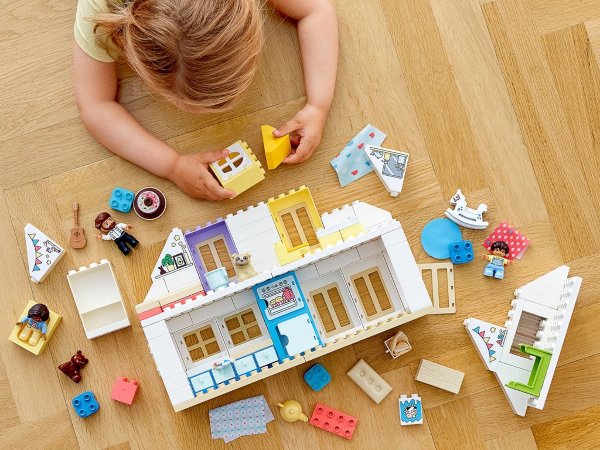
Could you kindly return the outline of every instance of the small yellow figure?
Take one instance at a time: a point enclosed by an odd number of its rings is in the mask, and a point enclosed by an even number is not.
[[[289,422],[295,422],[299,420],[306,422],[308,421],[308,417],[303,414],[301,405],[298,401],[294,400],[287,400],[282,403],[277,404],[280,408],[280,413],[284,421]]]
[[[34,304],[29,310],[26,316],[16,324],[21,326],[21,327],[18,333],[18,339],[32,346],[36,346],[41,338],[46,339],[47,335],[48,323],[50,316],[50,311],[44,304]]]

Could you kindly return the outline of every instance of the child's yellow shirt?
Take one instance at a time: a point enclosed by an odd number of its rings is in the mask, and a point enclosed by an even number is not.
[[[81,49],[87,54],[94,59],[103,62],[114,62],[117,55],[117,50],[112,47],[109,42],[110,53],[96,43],[96,36],[94,33],[95,22],[91,19],[97,14],[109,13],[110,11],[106,0],[79,0],[78,3],[74,28],[74,34],[75,40]]]

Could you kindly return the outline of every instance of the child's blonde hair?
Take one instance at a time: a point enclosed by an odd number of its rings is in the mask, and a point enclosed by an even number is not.
[[[134,0],[122,3],[115,0],[107,0],[112,13],[95,16],[98,43],[109,49],[111,42],[121,51],[121,55],[152,91],[159,93],[169,101],[182,109],[191,108],[204,111],[216,111],[228,108],[250,84],[255,73],[262,44],[262,22],[260,10],[257,0]]]

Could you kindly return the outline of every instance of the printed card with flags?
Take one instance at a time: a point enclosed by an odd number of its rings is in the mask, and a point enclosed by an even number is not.
[[[41,231],[31,224],[27,224],[24,228],[28,261],[28,268],[30,277],[33,282],[38,283],[44,280],[49,273],[63,256],[66,252],[63,248]]]
[[[475,345],[481,358],[486,366],[491,371],[495,371],[497,365],[503,352],[507,333],[507,329],[477,319],[469,318],[467,329],[469,336]]]

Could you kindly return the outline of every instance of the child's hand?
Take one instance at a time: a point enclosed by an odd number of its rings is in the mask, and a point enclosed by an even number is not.
[[[327,115],[327,112],[315,106],[307,104],[304,108],[297,113],[294,118],[290,120],[273,132],[274,137],[281,137],[289,133],[291,142],[294,148],[289,156],[285,158],[283,162],[287,164],[295,164],[303,162],[309,159],[320,143]]]
[[[215,161],[222,159],[228,155],[228,149],[191,154],[181,154],[177,159],[171,172],[167,178],[174,183],[185,193],[191,197],[216,201],[226,199],[230,199],[236,196],[234,192],[224,189],[215,178],[209,170],[209,164]]]

